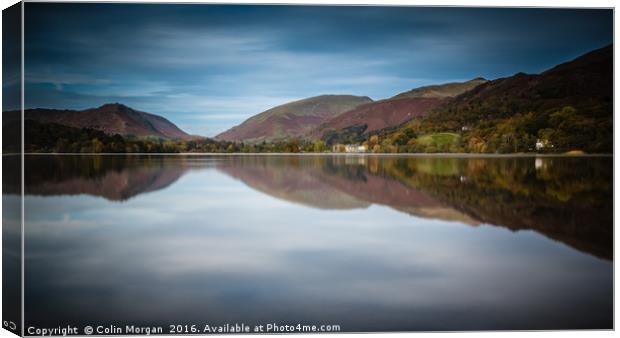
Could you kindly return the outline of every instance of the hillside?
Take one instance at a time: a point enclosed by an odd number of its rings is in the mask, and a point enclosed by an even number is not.
[[[310,133],[309,138],[313,139],[320,138],[324,139],[328,144],[353,142],[360,137],[383,129],[396,127],[414,118],[422,117],[435,108],[446,101],[485,82],[481,77],[461,83],[450,83],[421,87],[399,94],[391,98],[366,104],[333,118]]]
[[[292,102],[272,108],[250,118],[239,125],[228,130],[216,136],[216,140],[225,141],[238,141],[254,143],[265,141],[275,141],[305,136],[310,130],[332,118],[363,104],[372,102],[371,98],[348,95],[323,95]]]
[[[102,131],[110,135],[118,134],[124,136],[147,137],[154,137],[168,139],[176,139],[189,140],[194,138],[183,131],[170,121],[160,116],[135,110],[119,103],[106,104],[99,107],[79,111],[75,110],[35,109],[29,109],[24,112],[26,120],[31,120],[43,123],[53,123],[70,127],[79,128],[88,128]]]
[[[451,114],[457,120],[464,122],[474,122],[479,118],[481,113],[487,118],[495,119],[508,117],[520,112],[533,111],[541,111],[570,105],[576,109],[583,108],[594,109],[603,114],[613,100],[613,50],[611,45],[583,55],[572,61],[561,64],[540,74],[530,74],[518,73],[513,76],[488,82],[472,91],[459,96],[432,116],[434,120],[440,120]]]
[[[537,140],[543,142],[543,150],[556,152],[577,149],[589,152],[612,152],[613,136],[613,49],[611,45],[583,55],[571,61],[559,65],[539,74],[518,73],[513,76],[487,82],[439,106],[429,115],[421,119],[408,123],[384,138],[393,143],[398,139],[398,145],[404,145],[400,151],[430,151],[418,144],[415,136],[437,132],[455,132],[461,134],[460,144],[443,150],[433,146],[431,151],[498,152],[504,153],[534,151]]]
[[[479,85],[487,82],[489,80],[480,77],[464,82],[457,82],[419,87],[406,92],[401,93],[394,96],[390,99],[413,98],[440,98],[455,97]]]

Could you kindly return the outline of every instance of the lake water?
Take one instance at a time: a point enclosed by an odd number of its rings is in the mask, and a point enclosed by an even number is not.
[[[590,329],[611,329],[613,325],[613,174],[611,157],[527,157],[474,158],[328,155],[322,156],[64,156],[32,155],[25,158],[25,326],[50,327],[61,325],[142,325],[166,327],[173,324],[337,324],[342,331]],[[18,194],[3,197],[7,203],[19,198]]]

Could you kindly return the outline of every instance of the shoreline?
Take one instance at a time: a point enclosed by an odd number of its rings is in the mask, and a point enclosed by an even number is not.
[[[525,158],[544,157],[613,157],[615,154],[565,154],[561,153],[553,154],[525,153],[494,154],[462,153],[316,153],[312,152],[302,153],[211,153],[195,153],[190,153],[24,153],[24,155],[33,156],[47,156],[51,155],[60,156],[74,156],[78,155],[89,156],[131,156],[138,155],[142,156],[146,155],[161,156],[342,156],[365,157],[371,157],[375,156],[380,157],[428,157],[461,158],[499,158],[508,157],[512,158],[519,157]],[[13,156],[20,155],[20,153],[13,153],[9,154],[1,154],[4,156]]]

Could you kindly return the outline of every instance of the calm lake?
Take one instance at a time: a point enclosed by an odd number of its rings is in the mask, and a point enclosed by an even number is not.
[[[77,156],[30,155],[25,158],[25,326],[50,327],[61,325],[145,325],[166,327],[173,324],[338,324],[342,331],[589,329],[613,328],[613,157],[492,157],[474,158],[334,155],[280,156]],[[5,200],[18,199],[19,195],[9,195]]]

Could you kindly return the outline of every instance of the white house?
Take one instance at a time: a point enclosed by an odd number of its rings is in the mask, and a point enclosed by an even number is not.
[[[358,145],[354,144],[356,145],[345,145],[345,152],[350,153],[362,153],[367,151],[367,146],[363,145]]]

